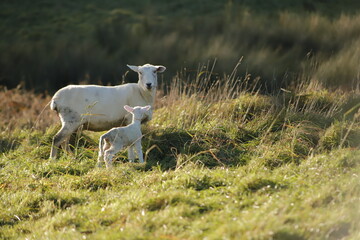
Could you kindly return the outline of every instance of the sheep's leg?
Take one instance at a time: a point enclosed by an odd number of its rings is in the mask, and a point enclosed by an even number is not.
[[[61,144],[62,149],[66,152],[68,153],[72,153],[71,149],[70,148],[69,142],[71,135],[70,133],[70,136],[66,137]]]
[[[100,156],[100,152],[99,150],[98,160],[97,161],[97,165],[95,165],[99,168],[103,167],[102,166],[102,165],[104,158],[103,157],[105,156],[101,155]]]
[[[142,150],[141,140],[139,140],[135,142],[134,147],[136,150],[139,160],[140,163],[143,163],[144,162]]]
[[[64,141],[65,139],[65,144],[67,144],[67,139],[70,138],[71,134],[79,128],[80,124],[80,119],[79,114],[75,112],[68,108],[64,108],[59,112],[59,116],[62,124],[62,126],[58,133],[54,136],[53,140],[52,145],[50,156],[51,160],[56,158],[59,147]],[[68,146],[64,146],[65,150]]]
[[[134,162],[135,157],[134,146],[135,145],[132,145],[128,147],[128,156],[129,162]]]
[[[62,127],[54,137],[52,142],[52,146],[50,156],[51,159],[56,159],[57,154],[59,147],[62,143],[65,140],[70,137],[71,134],[76,130],[78,126],[69,126],[63,125]]]

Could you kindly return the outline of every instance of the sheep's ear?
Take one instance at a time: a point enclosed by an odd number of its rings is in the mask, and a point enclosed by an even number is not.
[[[139,67],[137,66],[131,65],[127,65],[130,69],[136,72],[139,72]]]
[[[166,67],[159,65],[161,66],[156,66],[157,70],[156,71],[160,73],[164,72],[166,69]]]
[[[130,113],[134,111],[134,108],[131,107],[127,105],[125,105],[124,108],[126,111],[130,112]]]
[[[143,108],[147,111],[150,110],[151,106],[149,105],[148,105]]]

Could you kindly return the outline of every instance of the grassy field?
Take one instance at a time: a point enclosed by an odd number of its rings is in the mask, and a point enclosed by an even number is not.
[[[50,99],[47,95],[39,95],[19,89],[0,91],[0,119],[1,123],[0,142],[0,239],[246,239],[360,239],[360,92],[329,91],[312,82],[284,90],[276,95],[261,95],[247,75],[241,79],[232,74],[207,87],[211,73],[205,71],[197,74],[197,79],[186,80],[179,75],[168,88],[166,95],[159,93],[153,120],[143,127],[143,146],[146,164],[127,163],[125,152],[118,155],[113,170],[96,167],[98,133],[85,132],[72,143],[75,147],[73,155],[62,153],[57,161],[48,160],[52,138],[59,126],[55,114],[44,108]]]
[[[277,0],[189,1],[64,0],[56,2],[48,0],[26,1],[0,1],[0,239],[281,239],[295,240],[308,239],[360,239],[360,87],[359,83],[360,49],[360,3],[352,0],[314,1],[303,0],[281,1]],[[146,164],[128,163],[125,151],[117,155],[114,169],[96,168],[99,133],[89,132],[78,133],[72,141],[73,153],[60,152],[58,161],[48,160],[52,138],[60,126],[56,114],[49,110],[50,93],[69,83],[92,83],[115,84],[134,81],[137,75],[126,72],[126,64],[143,64],[147,62],[166,65],[167,70],[162,77],[153,120],[143,127],[143,148]]]

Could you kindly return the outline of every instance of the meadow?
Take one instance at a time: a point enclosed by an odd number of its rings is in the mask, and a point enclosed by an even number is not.
[[[13,0],[0,3],[0,239],[282,239],[294,240],[311,239],[360,239],[360,47],[359,2],[350,0],[294,0],[290,1],[268,0],[129,1],[125,0],[29,1]],[[168,69],[159,79],[160,83],[153,120],[143,126],[143,148],[145,163],[128,163],[126,152],[118,153],[113,170],[96,167],[99,133],[86,131],[76,133],[71,141],[73,153],[60,152],[59,160],[48,160],[52,138],[60,127],[58,116],[47,107],[52,95],[58,89],[70,83],[113,84],[136,81],[136,74],[127,72],[126,64],[142,65],[146,62],[165,65]]]
[[[118,154],[115,166],[112,170],[96,167],[98,137],[101,133],[87,132],[79,133],[73,142],[74,150],[72,154],[61,153],[60,159],[53,161],[48,159],[52,138],[59,127],[57,116],[45,107],[51,97],[19,89],[1,89],[0,178],[0,239],[9,239],[356,239],[360,238],[360,92],[331,91],[313,82],[306,82],[293,88],[284,89],[276,94],[261,94],[254,79],[249,76],[238,77],[235,71],[209,86],[209,79],[212,75],[211,67],[204,68],[208,71],[199,72],[194,79],[184,79],[181,73],[175,77],[165,93],[158,93],[153,121],[143,126],[143,146],[146,163],[128,163],[124,152]]]

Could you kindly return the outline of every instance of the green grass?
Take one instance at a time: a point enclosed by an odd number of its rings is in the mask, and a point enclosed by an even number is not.
[[[207,237],[211,239],[217,239],[221,237],[232,239],[267,239],[273,237],[277,239],[338,239],[342,237],[353,239],[359,238],[359,151],[344,149],[307,158],[300,165],[288,164],[273,170],[263,167],[255,167],[257,159],[253,159],[246,166],[209,169],[196,165],[187,165],[174,171],[162,171],[155,166],[150,170],[145,170],[144,165],[121,163],[111,171],[94,168],[95,163],[94,159],[83,159],[81,163],[67,159],[56,163],[23,158],[20,164],[16,164],[16,159],[2,158],[3,167],[1,177],[2,204],[1,221],[1,237],[5,239],[13,239],[24,237],[31,239],[77,239],[85,236],[91,239],[195,239]],[[80,172],[73,171],[79,164],[83,165]],[[52,169],[53,174],[43,174],[48,168]]]
[[[106,82],[118,83],[121,78],[126,80],[125,64],[161,63],[169,68],[162,81],[164,96],[157,99],[154,119],[143,127],[143,146],[146,164],[128,163],[125,152],[118,153],[114,169],[96,168],[98,133],[85,132],[73,141],[74,154],[61,153],[57,161],[48,160],[52,138],[59,127],[55,122],[56,115],[42,110],[50,98],[21,90],[0,88],[0,239],[290,239],[360,239],[360,133],[359,54],[359,4],[354,1],[233,1],[158,1],[154,3],[149,1],[62,1],[58,3],[42,0],[29,3],[22,1],[4,1],[0,3],[1,32],[0,83],[11,87],[21,82],[28,88],[54,90],[68,83],[82,80],[93,83]],[[212,66],[208,59],[217,59]],[[181,67],[187,67],[173,77]],[[234,69],[230,75],[220,75]],[[208,62],[206,67],[198,62]]]
[[[56,131],[56,126],[45,129],[3,130],[1,134],[0,181],[0,239],[221,239],[358,239],[360,235],[360,133],[358,93],[331,92],[326,90],[314,92],[305,87],[287,91],[277,96],[263,95],[249,89],[236,91],[233,96],[222,85],[194,93],[182,83],[171,88],[165,98],[156,100],[161,107],[156,110],[152,121],[142,129],[144,133],[143,145],[146,163],[128,163],[125,153],[118,153],[114,169],[96,168],[98,133],[86,132],[73,143],[76,147],[74,154],[61,154],[57,161],[48,160],[52,136]],[[199,79],[196,84],[202,84],[204,79]]]

